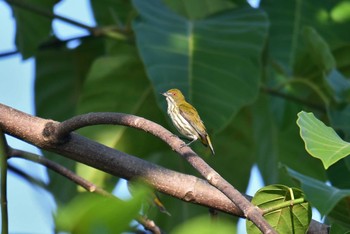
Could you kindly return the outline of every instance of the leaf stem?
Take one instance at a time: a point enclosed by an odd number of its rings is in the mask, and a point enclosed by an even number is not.
[[[297,204],[305,203],[307,201],[303,198],[299,198],[294,200],[289,200],[278,204],[278,205],[271,207],[270,207],[266,209],[262,209],[263,211],[263,215],[265,215],[267,214],[290,206],[291,207]]]

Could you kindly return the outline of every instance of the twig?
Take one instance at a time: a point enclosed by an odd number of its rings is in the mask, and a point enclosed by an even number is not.
[[[114,26],[110,27],[92,27],[82,23],[73,20],[53,13],[39,6],[34,5],[25,1],[19,0],[7,0],[5,1],[11,5],[25,9],[33,12],[39,15],[46,17],[50,19],[57,19],[78,27],[85,29],[90,32],[93,36],[105,36],[119,40],[126,40],[128,36],[127,35],[131,33],[126,30],[122,29],[120,29]]]
[[[54,162],[48,159],[32,153],[16,149],[11,148],[10,151],[9,158],[16,158],[14,157],[25,159],[34,162],[38,163],[48,168],[65,177],[84,188],[86,190],[90,192],[96,192],[103,195],[107,195],[108,194],[104,194],[104,190],[102,191],[97,191],[98,189],[94,184],[77,175],[73,172],[57,163]]]
[[[43,136],[43,132],[46,127],[52,125],[56,125],[59,123],[29,115],[0,103],[0,127],[6,133],[46,150],[57,153],[60,155],[85,164],[119,177],[127,179],[139,178],[161,192],[185,201],[216,209],[237,216],[242,217],[243,213],[223,194],[205,181],[196,177],[173,171],[133,156],[105,146],[74,133],[70,133],[70,140],[62,144],[54,144],[52,139]],[[313,221],[309,229],[308,233],[327,233],[328,226],[315,221]]]
[[[91,33],[94,34],[95,32],[95,28],[81,23],[53,13],[51,11],[47,11],[47,10],[43,8],[32,4],[33,3],[28,3],[27,1],[15,0],[6,0],[7,3],[11,5],[19,7],[33,12],[39,15],[41,15],[51,19],[58,19],[68,23],[87,30]]]
[[[1,218],[2,224],[1,222],[2,230],[2,234],[7,234],[8,232],[8,217],[7,196],[7,157],[9,152],[8,151],[8,145],[6,140],[5,135],[1,128],[0,129],[0,164],[1,162],[0,167],[1,173],[0,171],[1,181]]]
[[[72,181],[78,185],[82,187],[89,192],[92,192],[103,196],[112,198],[118,200],[118,198],[114,196],[110,193],[87,180],[86,180],[73,172],[57,163],[45,158],[35,154],[20,150],[10,148],[9,154],[9,158],[15,157],[25,159],[34,162],[38,163],[50,169]],[[153,233],[157,234],[161,234],[161,229],[156,225],[154,221],[141,217],[136,218],[140,224],[141,223],[145,228]]]
[[[253,205],[237,190],[222,177],[189,147],[185,145],[183,141],[161,126],[148,120],[137,116],[119,113],[113,113],[105,112],[103,113],[92,113],[76,116],[57,125],[53,126],[48,126],[44,132],[49,137],[53,137],[54,142],[61,142],[68,139],[70,132],[86,126],[89,126],[103,124],[115,124],[128,126],[148,132],[161,139],[168,144],[171,148],[182,156],[211,184],[222,192],[236,205],[243,211],[245,217],[252,221],[263,233],[276,233],[273,229],[263,217],[261,210]]]
[[[309,101],[298,97],[281,92],[278,90],[263,86],[261,88],[262,91],[278,97],[284,98],[284,99],[292,101],[309,107],[322,112],[326,112],[326,108],[322,105],[315,103]]]
[[[20,52],[18,50],[14,50],[12,51],[11,51],[0,53],[0,58],[14,55]]]

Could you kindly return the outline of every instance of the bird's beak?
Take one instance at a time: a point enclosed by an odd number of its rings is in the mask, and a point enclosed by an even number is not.
[[[166,97],[167,96],[168,96],[166,92],[164,93],[159,93],[162,95]]]

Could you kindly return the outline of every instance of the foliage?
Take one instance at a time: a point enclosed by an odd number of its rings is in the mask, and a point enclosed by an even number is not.
[[[60,41],[53,35],[50,24],[52,19],[35,10],[15,5],[13,1],[6,1],[13,7],[14,15],[17,24],[16,45],[23,58],[34,57],[36,61],[35,99],[37,115],[61,121],[77,114],[100,111],[123,112],[138,115],[154,121],[174,131],[166,115],[165,100],[159,93],[171,88],[180,88],[188,99],[198,110],[211,136],[216,153],[215,158],[209,158],[210,152],[199,143],[193,144],[194,149],[226,179],[242,192],[246,189],[252,165],[257,164],[266,184],[283,184],[287,186],[296,186],[290,178],[297,178],[308,200],[340,231],[348,227],[340,214],[350,214],[347,189],[350,189],[350,158],[333,160],[325,164],[327,172],[321,162],[307,153],[313,154],[314,145],[304,147],[296,121],[297,115],[301,110],[312,111],[317,117],[337,131],[344,140],[350,140],[350,117],[350,62],[349,5],[347,1],[295,1],[291,0],[283,1],[262,0],[256,10],[242,0],[190,1],[152,0],[147,1],[99,0],[90,0],[99,34],[81,38],[76,48],[68,48],[68,41]],[[122,127],[99,126],[82,129],[81,134],[114,148],[179,171],[194,173],[192,169],[176,158],[165,144],[149,135]],[[164,201],[173,218],[158,214],[153,217],[162,228],[169,230],[179,225],[202,225],[205,221],[192,220],[196,214],[207,212],[201,208],[166,197]],[[45,152],[46,156],[75,171],[84,177],[108,189],[112,189],[117,179],[88,167]],[[59,205],[66,204],[78,194],[75,186],[66,185],[62,194],[63,178],[50,173],[50,189]],[[50,13],[56,1],[32,0],[30,4]],[[304,140],[314,133],[323,136],[322,127],[318,123],[317,129],[311,128],[301,132]],[[341,194],[331,203],[325,202],[329,192],[334,190]],[[321,152],[326,150],[324,143],[334,146],[329,140],[320,144]],[[340,141],[329,128],[327,132]],[[281,169],[280,164],[286,165],[288,171]],[[303,217],[310,217],[307,210]],[[319,194],[324,194],[319,202]],[[328,180],[331,186],[325,185]]]
[[[297,188],[292,188],[282,185],[268,185],[258,191],[257,192],[252,200],[252,203],[262,209],[262,210],[266,219],[278,233],[305,233],[309,226],[311,219],[311,205],[306,201],[305,196],[301,190]],[[261,233],[251,221],[247,221],[247,233]]]

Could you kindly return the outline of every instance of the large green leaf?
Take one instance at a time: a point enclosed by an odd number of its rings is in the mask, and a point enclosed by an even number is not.
[[[287,171],[290,176],[296,179],[301,182],[301,187],[307,198],[313,206],[317,208],[319,212],[323,215],[325,215],[333,221],[339,223],[348,227],[350,227],[350,189],[342,190],[332,186],[328,185],[323,182],[299,173],[287,167]]]
[[[309,154],[321,160],[323,164],[326,169],[334,163],[350,154],[350,143],[346,142],[340,138],[337,134],[332,128],[328,127],[322,122],[315,117],[312,113],[307,113],[303,111],[298,114],[298,118],[297,123],[300,129],[300,134],[305,143],[305,147]]]
[[[104,48],[102,39],[96,40],[84,40],[80,46],[73,50],[70,50],[65,47],[42,51],[36,56],[36,69],[35,92],[35,96],[36,112],[38,116],[59,121],[62,121],[71,117],[75,114],[75,110],[83,81],[88,70],[94,58],[101,54]],[[76,192],[76,185],[72,183],[67,183],[62,177],[53,172],[49,171],[50,181],[50,189],[53,193],[58,201],[63,202],[70,200]],[[63,157],[48,152],[44,152],[45,156],[74,171],[76,163]],[[65,189],[61,189],[64,183]]]
[[[14,14],[16,21],[16,40],[15,38],[17,48],[21,53],[24,59],[28,58],[34,55],[38,48],[41,43],[48,39],[51,31],[51,25],[52,19],[46,16],[43,16],[25,7],[12,6]],[[30,1],[24,1],[23,3],[18,5],[28,5],[34,7],[39,8],[49,13],[53,13],[53,7],[57,1],[55,0],[34,0]]]
[[[258,91],[261,64],[260,59],[266,36],[268,24],[266,16],[262,11],[249,8],[239,8],[221,13],[201,20],[190,20],[176,14],[164,6],[159,0],[145,1],[136,0],[132,2],[141,16],[134,23],[134,28],[137,40],[137,44],[146,67],[147,73],[157,94],[173,87],[181,89],[190,102],[197,108],[210,132],[218,131],[225,127],[240,108],[256,99]],[[158,103],[165,104],[164,97],[158,97]]]
[[[252,203],[264,211],[264,217],[275,230],[279,233],[306,233],[307,230],[311,221],[311,205],[306,201],[305,196],[301,190],[296,188],[292,188],[282,185],[269,185],[259,190],[254,196],[252,200]],[[255,225],[251,221],[247,221],[246,224],[248,233],[261,233]]]

